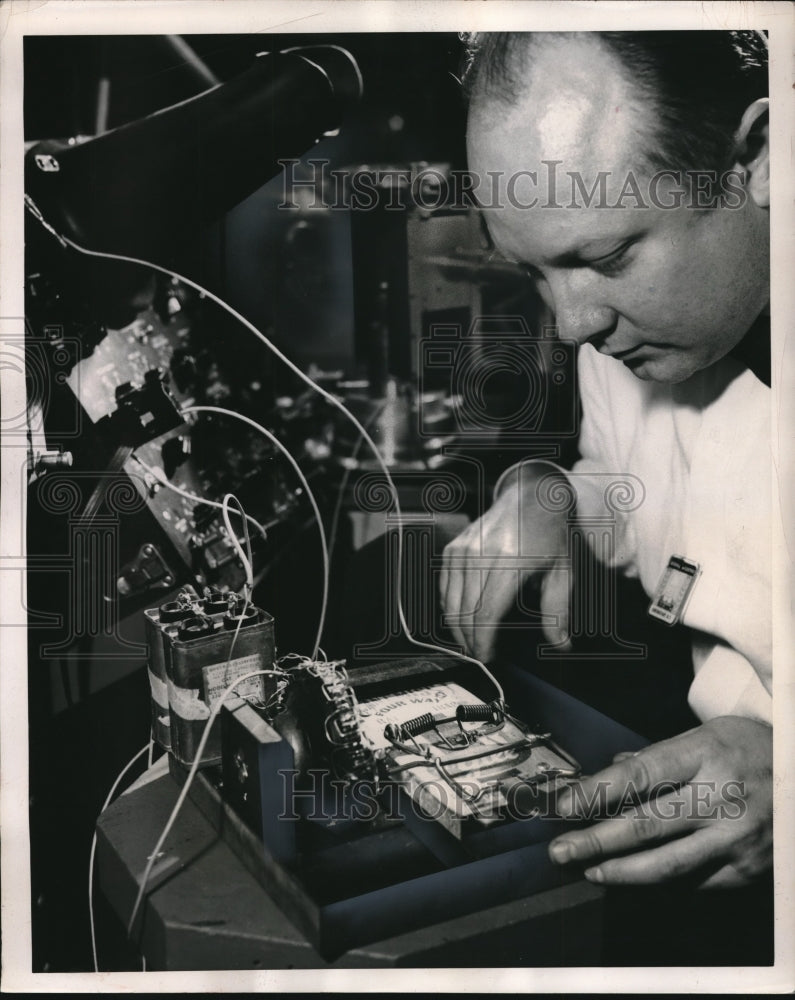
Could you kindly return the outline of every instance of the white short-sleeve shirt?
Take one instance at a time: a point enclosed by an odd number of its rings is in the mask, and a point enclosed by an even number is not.
[[[642,481],[645,496],[636,509],[620,516],[613,562],[629,575],[637,576],[648,595],[653,594],[672,554],[698,562],[702,570],[681,620],[696,631],[693,647],[695,677],[688,696],[692,708],[702,720],[732,713],[771,722],[772,630],[771,561],[774,536],[770,412],[770,389],[738,361],[727,357],[682,383],[668,385],[639,380],[627,367],[585,344],[579,354],[579,377],[583,411],[580,450],[582,457],[572,469],[580,513],[597,516],[604,511],[604,474],[631,474]]]

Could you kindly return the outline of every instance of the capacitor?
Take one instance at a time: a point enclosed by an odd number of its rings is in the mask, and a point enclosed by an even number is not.
[[[235,608],[229,610],[223,619],[223,627],[227,630],[234,630],[240,627],[241,629],[251,625],[257,624],[259,617],[259,612],[253,605],[249,605],[244,609],[242,605],[239,605]]]
[[[205,596],[202,602],[203,609],[206,614],[211,615],[225,613],[229,610],[229,600],[227,595],[217,589],[207,588],[205,591]]]
[[[182,623],[178,632],[178,638],[183,641],[205,637],[212,634],[214,630],[214,624],[211,618],[201,615],[196,615],[186,618]]]
[[[160,606],[159,611],[159,621],[165,623],[171,623],[179,621],[186,617],[186,608],[180,601],[169,601]]]

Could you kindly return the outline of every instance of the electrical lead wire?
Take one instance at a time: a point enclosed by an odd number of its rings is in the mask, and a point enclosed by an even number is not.
[[[264,669],[249,672],[238,677],[228,685],[211,710],[200,739],[192,765],[175,804],[148,860],[142,876],[138,891],[127,926],[128,935],[132,934],[135,921],[141,906],[154,865],[183,805],[199,767],[213,725],[225,701],[239,684],[256,676],[274,675],[281,678],[285,675],[282,670]],[[146,751],[145,747],[137,756]]]
[[[249,320],[221,298],[191,279],[173,270],[154,263],[127,255],[91,250],[58,233],[46,220],[31,197],[25,194],[26,207],[49,232],[64,245],[86,256],[104,259],[111,259],[146,267],[182,282],[213,302],[235,319],[260,341],[296,375],[307,385],[338,410],[352,423],[369,446],[387,481],[395,504],[397,548],[396,587],[396,603],[399,621],[406,640],[416,647],[455,657],[478,667],[490,681],[498,693],[498,700],[504,704],[504,692],[498,680],[482,661],[459,651],[416,639],[411,633],[405,616],[402,599],[402,570],[403,536],[402,513],[397,489],[388,467],[369,433],[358,419],[339,398],[325,389],[304,372]]]
[[[88,900],[91,942],[94,971],[99,973],[96,942],[93,900],[93,878],[96,848],[97,844],[97,836],[95,831],[92,840],[89,861],[88,886]],[[154,742],[151,738],[148,743],[136,753],[130,761],[124,767],[115,780],[106,798],[100,811],[100,816],[108,808],[119,785],[132,766],[147,752],[151,754]]]
[[[221,510],[224,504],[191,493],[177,486],[164,477],[160,476],[158,470],[151,466],[134,453],[130,457],[135,461],[163,487],[184,498],[199,504],[209,506]],[[277,519],[267,522],[264,526],[250,515],[245,514],[246,520],[255,527],[263,539],[267,541],[267,530],[279,524]]]
[[[323,588],[320,615],[316,637],[313,647],[312,659],[317,659],[318,652],[324,629],[328,603],[329,581],[329,557],[325,531],[318,504],[306,478],[298,463],[292,454],[273,433],[258,422],[249,417],[226,408],[207,405],[195,405],[182,408],[182,414],[205,412],[223,415],[242,421],[252,427],[268,439],[288,460],[299,479],[313,510],[317,524],[322,552],[323,570]]]

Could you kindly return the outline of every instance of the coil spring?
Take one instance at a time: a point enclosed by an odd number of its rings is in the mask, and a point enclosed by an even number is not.
[[[495,700],[487,704],[483,703],[479,704],[462,704],[457,706],[456,713],[456,720],[459,722],[470,722],[481,721],[497,723],[503,718],[503,711],[500,703]]]
[[[418,735],[429,731],[435,728],[436,722],[435,718],[432,713],[426,713],[403,723],[399,726],[401,738]]]

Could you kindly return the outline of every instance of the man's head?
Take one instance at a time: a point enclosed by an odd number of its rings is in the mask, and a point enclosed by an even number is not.
[[[764,70],[739,49],[732,33],[691,32],[636,34],[587,33],[485,36],[475,46],[466,79],[470,100],[468,137],[470,169],[483,180],[477,192],[496,246],[507,256],[528,265],[555,311],[562,338],[589,341],[605,353],[619,357],[640,377],[674,383],[727,354],[740,340],[768,300],[768,162]],[[716,171],[716,184],[702,174],[700,195],[688,171]]]

